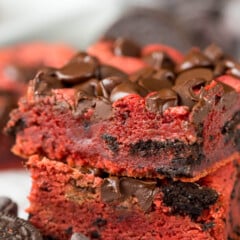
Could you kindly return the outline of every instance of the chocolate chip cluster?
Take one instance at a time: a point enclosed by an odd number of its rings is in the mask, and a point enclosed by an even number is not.
[[[202,52],[197,49],[192,49],[184,58],[181,64],[176,64],[166,52],[160,51],[155,51],[145,56],[141,56],[141,48],[135,43],[129,40],[121,38],[114,41],[112,52],[118,56],[125,56],[139,58],[146,62],[146,67],[130,75],[125,74],[124,72],[114,67],[103,64],[95,57],[83,52],[79,53],[69,61],[66,65],[59,69],[47,68],[40,70],[34,80],[34,91],[36,95],[47,95],[51,93],[51,89],[64,88],[68,87],[76,89],[77,95],[85,95],[91,98],[100,98],[110,102],[114,102],[121,98],[131,94],[137,94],[146,98],[146,107],[149,111],[161,113],[170,107],[181,105],[187,106],[191,109],[201,98],[204,88],[210,81],[223,74],[230,74],[240,78],[240,65],[232,59],[224,54],[220,48],[215,45],[211,45]]]

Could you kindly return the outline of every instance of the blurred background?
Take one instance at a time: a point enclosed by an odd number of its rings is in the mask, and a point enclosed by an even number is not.
[[[84,49],[99,39],[105,36],[109,38],[120,36],[131,38],[138,40],[140,44],[146,44],[151,42],[168,44],[185,52],[192,46],[199,46],[203,48],[212,43],[216,43],[235,58],[239,58],[240,54],[239,48],[240,40],[240,33],[238,25],[240,21],[240,0],[234,0],[137,0],[90,0],[86,1],[72,0],[43,0],[39,1],[29,0],[0,0],[0,52],[9,47],[28,42],[36,42],[64,43],[78,50]],[[5,139],[2,134],[0,137],[0,170],[0,196],[5,195],[10,197],[17,201],[19,205],[21,217],[28,218],[24,210],[28,206],[27,197],[30,187],[30,179],[26,170],[18,167],[22,164],[15,165],[10,164],[11,158],[4,157],[3,151],[9,148],[5,146]],[[5,106],[0,100],[0,121]],[[8,96],[1,87],[1,78],[0,80],[0,95],[5,97]],[[1,66],[5,64],[0,57],[0,77],[2,71]],[[4,171],[1,167],[1,162],[4,162]]]
[[[15,1],[17,0],[0,0],[0,46],[4,46],[27,41],[36,41],[65,42],[77,48],[83,49],[103,35],[120,17],[127,14],[136,8],[148,8],[145,14],[138,14],[140,17],[138,21],[132,19],[131,24],[137,22],[142,24],[151,22],[151,14],[153,19],[158,19],[159,24],[151,28],[152,35],[154,30],[160,33],[155,41],[166,41],[174,37],[180,42],[179,47],[185,50],[190,46],[195,45],[204,46],[212,42],[216,42],[227,50],[238,56],[239,52],[237,46],[240,36],[238,27],[240,4],[240,0],[167,0],[103,0],[99,1],[95,0],[82,1],[74,0],[43,0],[39,1],[27,0]],[[141,28],[131,27],[136,31],[146,33],[145,26]],[[149,9],[153,9],[155,13],[149,13]],[[156,17],[156,11],[158,11],[158,17]]]

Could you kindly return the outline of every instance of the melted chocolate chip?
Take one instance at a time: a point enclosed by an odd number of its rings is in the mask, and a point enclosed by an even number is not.
[[[204,53],[210,60],[215,62],[216,61],[222,59],[224,56],[224,54],[221,48],[218,46],[214,44],[211,44],[211,45],[207,47],[204,51]]]
[[[83,234],[81,233],[73,233],[70,240],[91,240]]]
[[[167,109],[170,107],[172,107],[177,106],[178,102],[178,97],[176,93],[173,90],[165,88],[166,89],[162,89],[155,93],[150,95],[146,98],[146,107],[148,111],[158,113],[162,113]]]
[[[115,87],[123,82],[126,82],[127,80],[127,78],[124,78],[116,76],[114,76],[110,77],[112,76],[105,78],[100,81],[100,85],[102,90],[103,95],[105,98],[109,98],[112,91]]]
[[[42,237],[39,231],[28,222],[22,219],[14,217],[15,216],[6,215],[2,213],[0,213],[0,239],[10,239],[29,240],[42,240]]]
[[[96,58],[85,53],[80,53],[74,57],[71,61],[61,68],[55,71],[55,73],[58,78],[58,79],[67,84],[76,84],[91,78],[94,78],[97,74],[98,76],[98,66],[99,64],[97,58]]]
[[[181,104],[184,105],[188,106],[190,108],[199,100],[201,93],[202,89],[206,84],[208,82],[212,80],[213,78],[213,74],[211,70],[203,68],[195,68],[197,69],[192,69],[184,72],[178,76],[176,80],[175,85],[173,88],[178,94],[180,96]]]
[[[127,74],[120,70],[120,69],[107,65],[101,65],[100,68],[100,74],[99,78],[102,79],[103,79],[114,76],[115,77],[127,78]]]
[[[77,91],[81,91],[85,93],[90,96],[101,96],[102,94],[102,90],[99,84],[99,81],[98,80],[93,78],[81,83],[74,86],[74,89],[75,87]]]
[[[113,102],[114,102],[128,95],[133,94],[137,94],[141,96],[147,96],[145,95],[149,92],[144,88],[135,83],[128,81],[130,82],[124,82],[116,86],[112,91],[110,97],[110,101]]]
[[[198,50],[194,49],[188,53],[185,57],[183,61],[180,65],[177,66],[176,70],[177,72],[181,72],[192,68],[199,67],[209,67],[213,65],[210,59]]]
[[[47,95],[51,94],[51,90],[54,89],[62,88],[64,87],[62,83],[61,83],[56,75],[56,73],[55,69],[51,68],[44,68],[38,72],[32,83],[35,95]]]
[[[136,57],[140,57],[141,55],[141,50],[140,46],[139,46],[134,42],[130,40],[122,38],[119,38],[115,41],[114,46],[114,54],[117,56],[123,56]]]
[[[156,69],[168,69],[172,71],[173,71],[175,67],[175,63],[169,56],[169,55],[164,52],[160,51],[154,51],[143,57],[143,59],[145,62],[151,66]]]
[[[111,178],[104,179],[104,180],[101,187],[101,197],[105,202],[122,201],[123,201],[131,197],[135,197],[138,199],[138,203],[140,206],[144,211],[148,211],[152,205],[153,199],[157,191],[156,185],[157,187],[157,185],[155,181],[144,181],[126,177],[120,177],[122,178],[114,177],[109,177]]]
[[[40,67],[41,66],[23,66],[16,64],[12,64],[14,65],[9,65],[4,69],[4,73],[12,80],[19,82],[27,83],[30,80],[32,80]]]
[[[223,74],[229,69],[230,69],[234,68],[236,63],[235,62],[233,59],[229,58],[225,58],[225,59],[220,60],[215,63],[214,72],[214,76],[217,77]]]
[[[140,77],[138,81],[138,84],[142,86],[146,89],[150,91],[157,91],[163,88],[168,88],[173,86],[174,79],[175,77],[173,73],[173,72],[170,71],[165,69],[161,69],[157,71],[152,71],[151,75],[144,74],[147,76],[145,77]]]
[[[16,217],[17,216],[18,208],[17,204],[10,199],[11,198],[5,197],[0,197],[0,212],[5,213],[3,214],[8,214]]]

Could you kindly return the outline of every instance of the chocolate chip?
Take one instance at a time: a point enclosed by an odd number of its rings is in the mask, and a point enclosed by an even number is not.
[[[30,80],[32,80],[37,72],[41,67],[40,65],[38,66],[23,66],[16,64],[12,64],[14,65],[9,65],[5,67],[4,72],[8,78],[9,77],[12,80],[19,82],[27,83]]]
[[[58,78],[58,79],[67,84],[76,84],[91,78],[94,78],[97,74],[98,76],[98,66],[99,64],[97,58],[91,56],[86,53],[80,53],[74,57],[71,61],[61,68],[57,70],[56,71],[55,73]]]
[[[78,84],[73,87],[78,91],[81,91],[85,93],[90,96],[101,96],[102,94],[102,90],[98,80],[93,78]]]
[[[151,75],[150,76],[142,77],[142,78],[140,77],[138,81],[138,84],[142,86],[146,89],[150,91],[157,91],[163,88],[168,88],[173,86],[173,84],[175,77],[173,73],[169,70],[163,69],[161,69],[157,71],[153,71]]]
[[[63,88],[64,86],[59,80],[57,76],[56,75],[56,70],[52,68],[44,68],[38,72],[32,83],[35,95],[47,95],[51,94],[51,90],[54,89]]]
[[[177,66],[176,69],[177,72],[181,72],[186,70],[189,69],[197,67],[209,67],[213,65],[210,59],[198,50],[197,49],[193,49],[186,55],[182,63]]]
[[[1,213],[0,214],[0,239],[15,239],[34,240],[42,240],[42,237],[39,231],[28,222],[22,219],[12,216]]]
[[[100,85],[102,90],[103,95],[105,98],[109,98],[110,95],[112,91],[115,87],[123,82],[126,82],[127,80],[127,78],[124,78],[116,76],[114,76],[110,77],[112,76],[105,78],[100,81]]]
[[[197,69],[192,69],[184,72],[180,74],[176,80],[175,85],[173,88],[178,94],[180,96],[181,104],[184,105],[188,106],[190,108],[199,100],[202,88],[206,85],[206,83],[212,80],[213,78],[213,74],[211,70],[210,69],[202,68],[195,68]]]
[[[173,90],[165,88],[166,89],[162,89],[157,92],[146,97],[146,107],[148,111],[158,113],[162,113],[167,109],[170,107],[173,107],[178,105],[178,98],[177,94]]]
[[[223,58],[224,56],[224,54],[221,48],[218,46],[214,44],[209,45],[204,51],[204,54],[212,61],[214,62]]]
[[[110,97],[110,101],[113,102],[114,102],[128,95],[133,94],[137,94],[141,96],[147,96],[145,95],[149,92],[144,88],[135,83],[133,83],[129,81],[130,82],[124,82],[116,86],[112,91]]]
[[[2,196],[1,198],[0,196],[0,212],[5,213],[3,214],[8,214],[16,217],[17,216],[18,208],[17,204],[10,199],[10,198]]]
[[[150,54],[144,56],[143,59],[145,62],[151,66],[156,69],[162,69],[162,68],[171,70],[172,71],[174,70],[175,66],[175,62],[171,59],[169,55],[161,51],[156,51],[149,53]]]
[[[233,67],[228,70],[227,71],[226,73],[235,77],[240,78],[240,64],[236,63],[234,65],[234,67]]]
[[[120,70],[120,69],[107,65],[101,65],[100,68],[100,74],[99,78],[102,79],[103,79],[114,76],[115,77],[127,78],[127,74]]]
[[[101,187],[101,197],[104,202],[112,202],[116,200],[118,200],[122,197],[120,192],[119,183],[119,178],[117,177],[111,177],[104,179],[102,184]]]
[[[229,58],[225,58],[225,59],[217,61],[215,64],[214,72],[214,76],[217,77],[221,75],[225,74],[225,73],[227,70],[235,67],[236,63],[233,59]]]
[[[117,38],[114,44],[114,54],[117,56],[123,56],[136,57],[140,57],[141,55],[141,50],[140,46],[139,46],[134,42],[130,40],[122,38]]]
[[[81,233],[73,233],[70,240],[91,240],[83,234]]]

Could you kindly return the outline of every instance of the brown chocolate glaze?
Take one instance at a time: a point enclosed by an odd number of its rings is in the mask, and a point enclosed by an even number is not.
[[[205,86],[211,82],[215,77],[224,74],[230,74],[240,79],[240,65],[236,63],[233,59],[225,55],[219,47],[215,45],[211,45],[202,52],[197,49],[192,49],[185,57],[182,63],[178,65],[165,53],[157,50],[142,58],[150,65],[129,76],[122,71],[114,67],[102,64],[94,57],[84,52],[81,52],[71,59],[66,65],[59,69],[50,68],[41,70],[37,75],[33,81],[33,86],[35,94],[39,96],[42,95],[51,94],[51,89],[75,87],[78,93],[76,95],[79,106],[78,95],[80,91],[84,95],[98,98],[101,97],[105,99],[109,102],[114,102],[130,94],[136,94],[144,97],[151,92],[159,92],[146,99],[146,109],[152,112],[161,113],[170,107],[181,105],[188,106],[190,110],[199,102]],[[123,56],[141,57],[140,49],[137,44],[122,38],[115,41],[113,50],[115,54]],[[81,102],[85,104],[81,109],[85,109],[88,105],[86,100]],[[166,91],[161,89],[169,89]]]
[[[123,38],[119,38],[115,40],[114,47],[114,54],[118,56],[123,56],[136,57],[140,57],[141,55],[141,50],[140,46],[136,43],[130,40]]]

